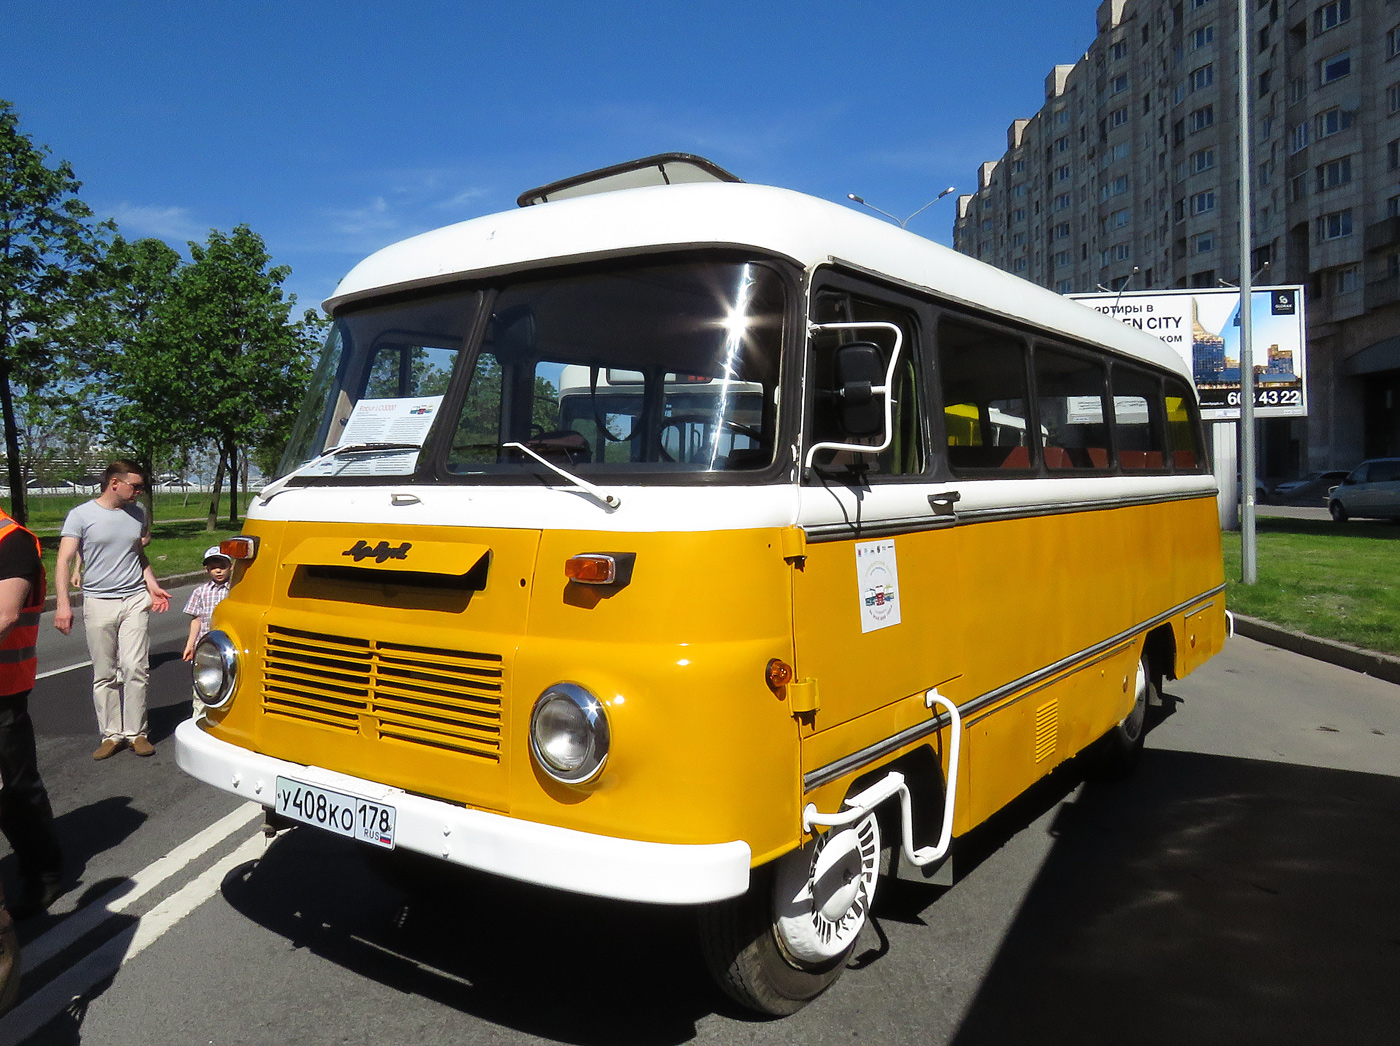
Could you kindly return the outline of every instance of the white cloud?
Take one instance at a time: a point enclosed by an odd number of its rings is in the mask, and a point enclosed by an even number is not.
[[[156,237],[161,239],[183,241],[203,239],[206,230],[194,221],[188,208],[176,206],[164,207],[133,204],[122,202],[110,208],[110,215],[116,222],[121,233],[129,239],[143,237]]]
[[[482,188],[469,188],[459,192],[450,198],[439,202],[435,206],[440,209],[449,209],[459,207],[488,195],[490,190]]]
[[[384,196],[377,196],[361,207],[329,211],[333,227],[335,232],[354,237],[377,237],[395,232],[401,225],[400,219],[392,212],[389,204]]]

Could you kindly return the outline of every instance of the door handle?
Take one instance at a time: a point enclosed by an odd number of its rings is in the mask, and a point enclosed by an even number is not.
[[[945,492],[928,494],[928,503],[936,516],[956,516],[955,505],[962,498],[959,491],[946,491]]]

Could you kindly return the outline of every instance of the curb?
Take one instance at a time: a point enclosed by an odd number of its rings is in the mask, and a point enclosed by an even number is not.
[[[1234,613],[1236,634],[1400,685],[1400,657],[1367,650],[1344,643],[1289,630],[1258,619]]]
[[[205,577],[205,571],[202,569],[197,571],[165,577],[156,579],[162,587],[178,586]],[[47,613],[56,610],[57,599],[55,594],[51,594],[46,597],[42,613]],[[70,603],[75,609],[82,605],[82,596],[81,591],[71,594]]]

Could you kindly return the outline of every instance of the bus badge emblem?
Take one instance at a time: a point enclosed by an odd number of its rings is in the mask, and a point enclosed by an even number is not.
[[[381,564],[391,559],[406,560],[408,553],[412,546],[408,541],[392,548],[386,541],[380,541],[376,546],[372,547],[362,538],[354,546],[342,552],[343,556],[351,557],[357,563],[366,558],[374,558],[376,562]]]

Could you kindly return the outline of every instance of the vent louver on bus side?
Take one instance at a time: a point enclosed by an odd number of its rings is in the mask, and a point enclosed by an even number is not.
[[[1034,727],[1034,759],[1036,763],[1042,762],[1056,751],[1058,737],[1058,700],[1052,700],[1036,709]]]

